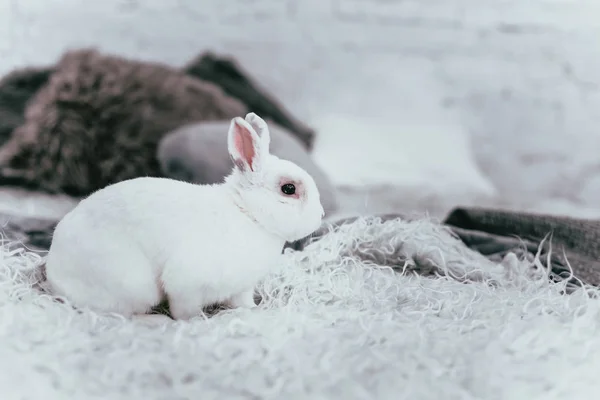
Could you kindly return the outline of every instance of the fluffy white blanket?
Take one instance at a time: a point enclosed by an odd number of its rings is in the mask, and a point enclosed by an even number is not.
[[[268,278],[258,289],[264,300],[255,310],[228,310],[208,319],[200,317],[193,321],[131,320],[72,309],[35,289],[42,260],[32,253],[3,246],[0,269],[0,399],[110,399],[394,399],[595,399],[600,387],[600,300],[589,297],[590,289],[563,296],[564,283],[549,283],[544,274],[513,258],[498,266],[469,251],[436,224],[424,220],[418,222],[359,220],[309,246],[305,251],[284,254],[280,272]],[[446,275],[419,276],[413,272],[423,268]]]

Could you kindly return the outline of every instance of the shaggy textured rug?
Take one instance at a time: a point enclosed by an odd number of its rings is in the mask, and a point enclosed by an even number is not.
[[[225,310],[210,318],[174,322],[164,317],[130,320],[75,310],[36,289],[42,276],[39,256],[20,249],[9,251],[5,245],[0,266],[0,386],[2,400],[26,399],[284,399],[583,399],[594,398],[600,388],[596,374],[600,368],[600,302],[589,288],[566,296],[563,283],[549,283],[539,258],[532,265],[509,254],[499,265],[472,251],[440,225],[424,220],[408,222],[400,220],[360,219],[351,224],[343,225],[299,252],[287,251],[279,272],[267,278],[257,290],[263,300],[255,310]],[[430,265],[429,276],[417,275],[419,265]],[[386,265],[405,265],[400,271]]]

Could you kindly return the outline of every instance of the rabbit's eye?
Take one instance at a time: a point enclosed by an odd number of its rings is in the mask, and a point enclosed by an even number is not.
[[[294,184],[289,183],[281,186],[281,191],[286,195],[294,195],[296,191],[296,188]]]

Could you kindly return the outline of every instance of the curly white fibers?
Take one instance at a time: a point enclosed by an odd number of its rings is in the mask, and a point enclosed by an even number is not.
[[[285,253],[279,274],[268,277],[258,289],[264,300],[255,310],[229,310],[207,319],[150,324],[146,322],[77,311],[34,289],[42,259],[23,250],[10,252],[8,243],[2,249],[0,265],[0,399],[5,400],[34,399],[262,399],[525,399],[593,399],[600,393],[600,304],[589,289],[563,295],[564,284],[549,283],[545,277],[490,262],[465,249],[442,228],[430,222],[360,220],[326,236],[303,251]],[[418,276],[419,259],[452,276]]]

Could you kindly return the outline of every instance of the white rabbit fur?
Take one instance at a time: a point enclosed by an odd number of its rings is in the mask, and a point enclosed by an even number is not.
[[[113,312],[128,316],[146,313],[166,297],[169,302],[171,314],[175,319],[188,319],[200,314],[202,308],[215,303],[227,302],[234,307],[255,307],[253,296],[255,285],[276,265],[285,242],[303,238],[319,228],[324,212],[315,182],[304,170],[292,163],[269,154],[269,132],[266,123],[254,113],[249,113],[245,119],[238,117],[231,121],[228,136],[228,147],[235,166],[223,183],[215,185],[198,185],[162,178],[139,178],[121,182],[101,189],[82,201],[60,221],[55,230],[46,262],[46,275],[53,294],[67,297],[74,306],[88,308],[101,312]],[[293,182],[297,191],[291,196],[283,193],[281,186]]]

